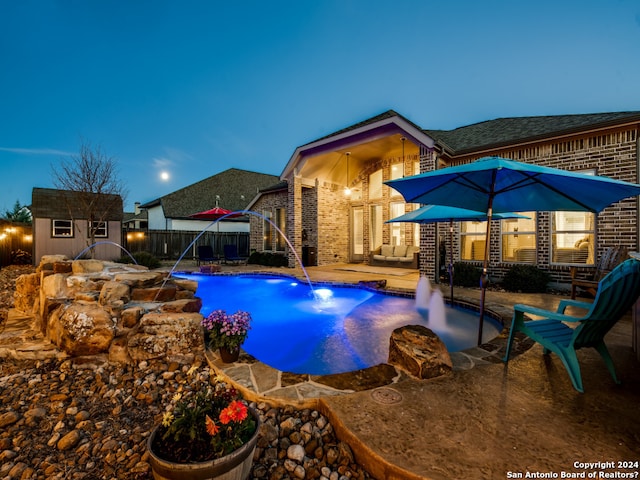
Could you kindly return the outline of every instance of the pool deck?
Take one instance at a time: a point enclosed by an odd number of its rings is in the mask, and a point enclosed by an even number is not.
[[[452,355],[454,370],[450,375],[428,380],[419,380],[384,366],[346,376],[329,378],[294,375],[280,372],[243,355],[237,364],[222,364],[214,354],[208,354],[208,361],[226,375],[252,400],[317,408],[328,416],[339,438],[350,445],[357,461],[377,479],[432,479],[579,478],[635,478],[640,460],[640,363],[631,346],[631,314],[617,323],[606,339],[621,385],[615,385],[600,357],[592,348],[578,351],[585,390],[584,395],[575,391],[563,366],[555,355],[544,356],[538,344],[516,356],[506,365],[500,361],[504,338],[499,338],[487,345]],[[366,271],[351,271],[355,268],[346,264],[326,267],[309,267],[308,272],[313,281],[356,283],[385,280],[386,288],[414,292],[418,281],[418,272],[406,273],[384,268]],[[562,297],[556,295],[518,294],[487,291],[487,306],[509,318],[514,303],[523,303],[553,310]],[[480,290],[455,288],[455,298],[478,302]],[[223,271],[253,271],[253,266],[223,267]],[[295,269],[274,269],[278,273],[303,275]],[[615,462],[611,469],[593,462]],[[619,467],[616,462],[632,462]],[[586,475],[570,477],[571,472]],[[449,286],[443,288],[446,299]]]

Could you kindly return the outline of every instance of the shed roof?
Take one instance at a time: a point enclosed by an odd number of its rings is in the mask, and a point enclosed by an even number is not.
[[[123,215],[123,203],[120,195],[112,194],[101,194],[86,192],[80,192],[36,187],[32,189],[32,203],[30,207],[33,218],[69,219],[70,215],[74,219],[88,219],[88,215],[87,210],[84,206],[83,197],[88,201],[94,201],[98,202],[95,211],[98,212],[104,221],[122,221]],[[104,212],[106,212],[106,216],[102,217]]]

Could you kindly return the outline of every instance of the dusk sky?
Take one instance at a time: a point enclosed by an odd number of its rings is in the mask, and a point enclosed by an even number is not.
[[[32,187],[53,187],[51,165],[78,152],[81,139],[92,142],[118,161],[121,178],[128,191],[124,209],[131,211],[135,201],[144,203],[232,167],[279,175],[297,147],[392,108],[424,129],[449,129],[502,117],[629,111],[640,111],[640,0],[572,0],[500,1],[358,0],[236,1],[0,0],[0,214],[11,209],[16,201],[29,206]]]

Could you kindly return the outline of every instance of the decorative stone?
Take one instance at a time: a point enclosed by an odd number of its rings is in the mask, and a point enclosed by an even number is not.
[[[199,312],[202,306],[202,300],[199,298],[194,298],[190,299],[184,299],[167,302],[161,305],[160,311],[165,312]]]
[[[121,317],[120,318],[121,322],[121,326],[125,328],[133,328],[138,322],[144,313],[144,308],[137,306],[124,309],[121,313]]]
[[[47,337],[61,350],[72,356],[91,355],[107,352],[114,337],[115,325],[109,314],[99,306],[91,305],[73,304],[66,306],[62,306],[54,311],[50,316],[47,325]]]
[[[74,274],[91,273],[96,273],[104,271],[104,263],[99,260],[74,260],[72,263],[72,271]]]
[[[108,305],[118,301],[128,303],[130,298],[130,290],[127,284],[114,281],[109,281],[104,283],[99,296],[99,303],[102,305]]]
[[[40,283],[40,275],[37,273],[28,274],[20,275],[16,280],[16,290],[14,296],[14,307],[19,311],[27,313],[33,311],[34,302],[38,298]]]
[[[439,337],[432,330],[420,325],[407,325],[394,330],[390,338],[389,363],[399,367],[416,377],[423,379],[432,378],[447,374],[452,371],[452,362],[446,347]]]
[[[150,359],[164,357],[182,356],[187,352],[191,354],[204,352],[204,339],[201,324],[203,316],[198,313],[148,313],[141,318],[136,332],[129,335],[127,344],[130,355],[133,361],[137,362]]]
[[[144,288],[153,286],[160,282],[164,279],[164,274],[157,272],[147,272],[121,273],[114,276],[114,281],[124,283],[133,288]]]
[[[175,285],[168,285],[163,287],[145,288],[133,288],[131,296],[132,301],[147,302],[154,302],[152,301],[165,302],[175,300],[176,290]]]

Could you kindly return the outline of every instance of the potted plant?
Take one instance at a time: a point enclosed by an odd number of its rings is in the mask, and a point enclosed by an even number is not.
[[[228,314],[223,310],[215,310],[202,320],[202,324],[205,330],[205,336],[207,344],[210,349],[219,349],[221,358],[223,362],[230,363],[238,359],[240,347],[244,342],[250,329],[251,317],[249,313],[244,311],[238,311],[233,314]]]
[[[163,415],[162,423],[153,430],[148,440],[148,447],[151,466],[155,479],[188,480],[217,478],[221,476],[230,480],[247,478],[250,472],[260,424],[260,417],[256,411],[248,406],[235,389],[230,387],[217,377],[213,384],[205,381],[198,381],[188,388],[176,393]]]

